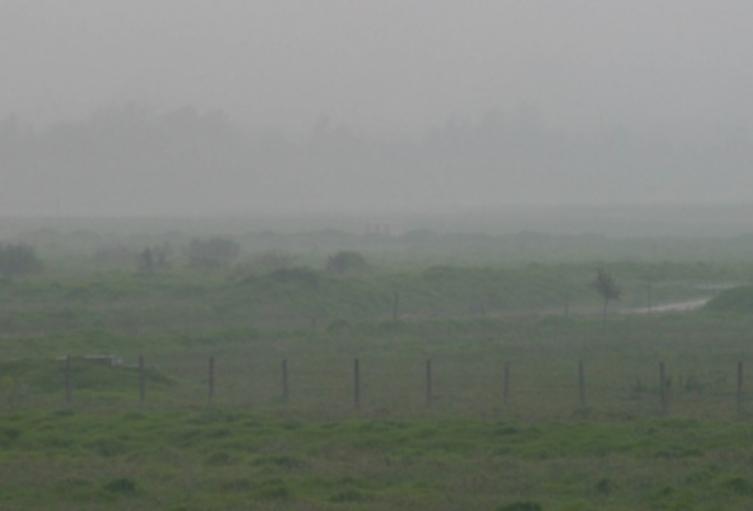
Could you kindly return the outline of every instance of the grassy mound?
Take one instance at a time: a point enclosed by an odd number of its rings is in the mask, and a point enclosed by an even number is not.
[[[715,312],[725,312],[753,314],[753,286],[743,286],[727,290],[721,293],[707,304],[706,309]]]

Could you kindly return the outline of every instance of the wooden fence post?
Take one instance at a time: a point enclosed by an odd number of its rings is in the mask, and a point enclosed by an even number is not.
[[[667,382],[665,364],[662,360],[659,365],[659,391],[660,395],[661,409],[662,413],[666,413],[668,409]]]
[[[139,355],[138,363],[139,377],[139,399],[141,405],[145,402],[145,370],[144,359],[143,355]]]
[[[578,366],[578,375],[579,397],[579,404],[582,409],[586,408],[586,400],[585,377],[584,363],[580,359]]]
[[[282,399],[284,403],[288,403],[289,399],[289,393],[288,370],[288,363],[287,359],[283,359],[281,366],[282,391]]]
[[[433,394],[432,367],[432,363],[431,359],[426,359],[425,378],[426,379],[425,386],[425,393],[426,403],[427,407],[432,408]]]
[[[509,402],[510,378],[510,365],[507,361],[504,365],[503,376],[503,403],[506,404]]]
[[[736,397],[737,411],[740,415],[743,411],[743,382],[744,384],[743,362],[738,360],[737,369],[737,382]]]
[[[66,355],[65,361],[64,374],[65,398],[66,404],[71,404],[72,400],[72,392],[71,369],[71,359],[70,355]]]
[[[208,387],[208,403],[211,404],[213,400],[215,391],[215,361],[214,356],[210,356],[209,361]]]
[[[361,402],[360,389],[360,362],[358,358],[354,359],[353,373],[353,377],[354,393],[353,397],[354,401],[354,406],[356,410],[360,409]]]

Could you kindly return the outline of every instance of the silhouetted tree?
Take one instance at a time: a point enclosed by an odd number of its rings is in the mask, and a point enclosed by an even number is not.
[[[33,247],[21,244],[0,244],[0,275],[6,278],[33,273],[40,271],[42,267],[41,261],[38,258]]]
[[[621,289],[618,287],[614,277],[603,269],[599,269],[592,285],[602,298],[603,302],[603,319],[606,319],[608,308],[610,301],[619,299],[621,294]]]
[[[165,270],[168,266],[168,254],[170,251],[170,247],[166,244],[162,245],[162,246],[150,247],[145,248],[139,255],[138,262],[138,268],[140,272],[147,273],[153,273],[157,271]]]
[[[139,271],[146,273],[153,273],[155,270],[155,263],[153,254],[151,248],[147,247],[147,248],[143,250],[139,256]]]
[[[363,270],[367,268],[367,263],[363,255],[355,251],[340,251],[328,258],[327,265],[327,270],[337,274],[341,274]]]
[[[167,268],[168,264],[168,250],[165,248],[160,248],[155,251],[154,259],[155,257],[155,264],[156,268],[161,270]]]

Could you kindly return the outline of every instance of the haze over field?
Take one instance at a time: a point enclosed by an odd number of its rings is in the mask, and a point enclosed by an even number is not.
[[[753,341],[753,1],[743,0],[0,0],[0,510],[260,509],[488,511],[637,510],[750,511],[753,492]]]
[[[508,205],[750,203],[753,199],[753,151],[752,46],[748,23],[753,13],[751,2],[733,0],[717,3],[696,0],[642,1],[476,1],[429,0],[364,2],[140,0],[97,1],[1,0],[0,5],[0,158],[0,214],[10,216],[162,216],[329,212],[405,212],[500,211]]]

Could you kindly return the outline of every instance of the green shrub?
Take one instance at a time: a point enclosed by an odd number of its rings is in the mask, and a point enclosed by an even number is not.
[[[497,511],[542,511],[542,506],[536,502],[528,501],[520,501],[501,506],[497,508]]]
[[[119,478],[109,481],[104,487],[105,490],[110,493],[124,495],[132,495],[136,493],[137,487],[136,483],[132,480],[127,478]]]
[[[612,490],[612,483],[608,478],[604,478],[599,480],[595,486],[596,490],[599,494],[606,495],[610,494]]]
[[[745,496],[749,496],[753,495],[753,484],[749,481],[741,477],[735,477],[728,480],[724,482],[724,487],[728,490],[738,495]]]
[[[370,500],[367,495],[363,493],[356,490],[344,490],[346,491],[339,492],[333,495],[330,499],[331,502],[339,503],[358,502],[362,502]]]

